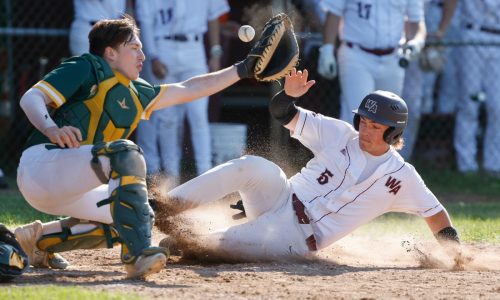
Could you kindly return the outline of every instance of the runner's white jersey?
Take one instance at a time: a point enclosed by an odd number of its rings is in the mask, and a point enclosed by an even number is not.
[[[391,148],[386,160],[380,164],[373,174],[356,184],[366,164],[366,158],[359,146],[358,139],[358,134],[351,125],[343,121],[324,116],[299,107],[300,116],[292,136],[313,152],[314,156],[301,171],[290,179],[293,191],[304,204],[314,229],[319,248],[323,248],[338,240],[361,225],[387,212],[404,212],[426,217],[431,216],[441,211],[443,207],[427,187],[412,165],[404,161],[397,151]]]
[[[126,8],[126,0],[113,0],[109,1],[97,0],[74,0],[75,19],[79,19],[84,20],[91,22],[97,21],[101,19],[113,19],[118,18],[122,15]]]
[[[417,22],[424,19],[423,0],[364,0],[360,1],[356,0],[323,0],[321,4],[323,9],[343,18],[341,24],[340,36],[341,40],[358,44],[364,47],[372,49],[379,48],[392,48],[398,45],[403,31],[405,19],[411,22]]]

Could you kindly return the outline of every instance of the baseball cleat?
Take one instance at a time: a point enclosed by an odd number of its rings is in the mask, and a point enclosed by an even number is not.
[[[69,267],[70,265],[70,263],[63,257],[60,254],[56,253],[47,253],[48,257],[48,265],[53,269],[65,269]]]
[[[69,266],[69,262],[60,255],[56,253],[50,253],[39,249],[36,245],[37,240],[42,236],[42,222],[38,220],[34,222],[17,228],[16,228],[14,232],[17,240],[27,255],[29,262],[33,267],[42,268],[65,269]]]
[[[132,264],[126,264],[125,267],[127,274],[127,279],[144,279],[148,276],[152,274],[156,273],[162,270],[166,264],[167,258],[166,254],[160,253],[156,253],[148,256],[143,255],[139,256],[136,261]]]

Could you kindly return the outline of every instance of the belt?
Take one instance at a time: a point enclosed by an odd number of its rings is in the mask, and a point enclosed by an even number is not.
[[[201,40],[200,36],[198,35],[191,37],[188,36],[183,34],[174,34],[176,35],[163,36],[162,38],[166,40],[170,40],[182,42],[186,42],[192,40],[192,41],[196,41]]]
[[[292,197],[292,204],[299,222],[299,224],[310,224],[310,221],[308,217],[305,213],[305,207],[295,194],[293,194]],[[310,251],[317,251],[317,246],[315,237],[312,233],[310,236],[306,238],[306,243]]]
[[[379,56],[383,56],[391,54],[394,52],[395,48],[391,48],[379,49],[381,48],[372,49],[366,48],[359,45],[355,44],[351,42],[345,42],[345,43],[348,47],[352,48],[356,45],[358,47],[362,50],[368,53]]]
[[[470,29],[477,29],[481,31],[493,34],[500,34],[500,28],[494,28],[486,26],[474,26],[474,24],[469,23],[465,25],[465,28]]]

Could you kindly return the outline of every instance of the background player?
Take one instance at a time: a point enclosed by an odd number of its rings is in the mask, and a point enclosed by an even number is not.
[[[409,122],[404,134],[405,146],[401,151],[401,155],[408,161],[411,157],[416,141],[421,115],[423,112],[432,113],[434,87],[437,76],[437,72],[429,72],[425,73],[421,70],[419,60],[415,60],[410,62],[406,71],[404,80],[403,97],[408,102],[409,114]],[[437,42],[442,41],[448,29],[455,11],[457,0],[434,1],[426,0],[425,5],[426,19],[425,17],[426,27],[429,32],[427,36],[427,41]],[[440,101],[441,106],[451,106],[450,103],[456,100],[452,98]],[[456,81],[443,81],[440,86],[443,90],[446,86],[454,85]],[[454,68],[448,69],[447,72],[452,72]],[[445,79],[451,79],[449,73]],[[453,109],[448,109],[448,113],[453,112]],[[446,87],[449,89],[456,89],[456,87]]]
[[[403,85],[404,71],[399,65],[398,49],[405,26],[405,19],[408,28],[405,47],[412,49],[412,58],[417,56],[424,44],[426,31],[423,19],[423,0],[370,1],[338,0],[322,0],[322,6],[328,12],[323,33],[323,46],[319,48],[318,73],[326,78],[333,79],[337,74],[337,64],[334,54],[334,44],[338,36],[339,28],[343,28],[340,34],[341,44],[338,51],[338,68],[341,87],[341,106],[340,119],[351,122],[351,111],[357,107],[359,99],[374,90],[379,89],[401,94]]]
[[[500,76],[500,52],[496,46],[479,46],[471,45],[459,48],[461,61],[458,65],[458,71],[460,79],[461,98],[457,105],[457,113],[455,123],[454,145],[456,152],[457,164],[459,172],[476,172],[480,169],[477,160],[478,148],[477,137],[479,133],[479,114],[481,103],[484,103],[487,116],[486,127],[483,137],[483,160],[482,164],[485,171],[500,177],[500,102],[498,98],[500,93],[500,86],[497,81]],[[459,5],[462,28],[461,33],[462,40],[489,43],[500,43],[500,2],[493,0],[472,0],[470,1],[461,1]],[[485,99],[481,99],[480,94],[485,95]]]
[[[330,245],[363,224],[387,212],[394,211],[416,214],[424,218],[439,241],[460,241],[445,209],[426,186],[412,165],[406,163],[396,150],[402,146],[401,136],[406,126],[407,110],[405,102],[397,95],[384,91],[378,91],[368,94],[354,112],[354,127],[346,122],[324,116],[294,105],[295,100],[306,93],[315,82],[307,80],[308,72],[294,71],[285,80],[284,91],[273,97],[269,107],[271,114],[289,130],[291,135],[312,151],[314,156],[301,171],[289,179],[277,165],[263,158],[252,156],[244,156],[218,166],[170,191],[165,206],[170,208],[158,213],[161,224],[169,213],[213,201],[235,191],[239,191],[249,222],[206,236],[195,237],[193,242],[184,230],[164,229],[176,239],[181,249],[190,253],[200,248],[205,255],[206,245],[215,245],[215,256],[221,256],[225,259],[245,260],[270,260],[313,256],[314,252]]]
[[[114,243],[122,243],[122,258],[129,278],[141,278],[162,269],[166,261],[165,249],[151,246],[151,229],[153,222],[153,213],[149,205],[145,179],[146,173],[145,164],[140,147],[125,139],[133,132],[140,118],[148,118],[152,111],[187,102],[215,93],[243,78],[252,77],[256,58],[249,57],[238,64],[217,72],[198,76],[179,83],[157,85],[153,86],[138,77],[145,59],[138,30],[133,20],[128,17],[120,20],[102,20],[95,24],[89,35],[90,53],[67,60],[47,75],[23,95],[20,104],[30,121],[37,129],[28,141],[20,161],[17,180],[19,188],[25,198],[34,208],[49,214],[69,216],[73,218],[43,224],[39,221],[17,228],[14,233],[34,266],[48,266],[47,260],[50,253],[85,248],[111,247]],[[54,114],[49,114],[46,105],[54,108]]]
[[[220,69],[222,52],[218,17],[228,12],[229,8],[226,0],[180,0],[172,1],[151,0],[136,2],[137,9],[136,13],[141,29],[145,51],[148,57],[149,77],[152,83],[171,82],[181,81],[199,74]],[[212,167],[212,161],[208,115],[208,96],[196,101],[172,107],[153,113],[149,122],[140,122],[137,133],[137,142],[144,151],[148,173],[153,174],[163,171],[172,185],[177,185],[180,178],[180,163],[183,150],[183,131],[185,117],[188,121],[190,129],[197,174],[201,174]],[[210,49],[209,67],[207,63],[204,44],[204,35],[207,30]]]
[[[89,45],[88,34],[95,23],[102,19],[110,19],[119,18],[126,11],[127,3],[131,0],[73,0],[74,8],[74,18],[70,28],[69,41],[70,39],[70,51],[73,56],[81,55],[89,52]]]

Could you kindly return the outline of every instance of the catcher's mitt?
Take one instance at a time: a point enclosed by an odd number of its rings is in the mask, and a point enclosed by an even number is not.
[[[290,72],[297,64],[299,56],[299,49],[296,38],[290,18],[285,13],[281,13],[271,18],[265,25],[259,39],[250,51],[246,59],[236,64],[237,70],[241,78],[254,78],[260,81],[271,81],[280,79]]]

